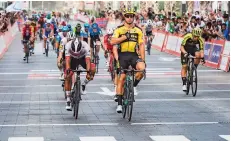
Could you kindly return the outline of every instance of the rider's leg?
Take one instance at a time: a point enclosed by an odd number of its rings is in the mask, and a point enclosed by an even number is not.
[[[187,77],[186,79],[187,67],[187,57],[186,59],[182,53],[181,54],[181,65],[182,63],[181,74],[183,86],[182,89],[184,91],[186,91],[187,87],[186,89],[186,85]]]
[[[44,43],[43,54],[45,54],[46,43],[47,39],[48,38],[44,37]]]
[[[200,59],[194,59],[194,64],[197,69],[199,62],[200,64]],[[195,52],[195,56],[196,58],[200,58],[201,57],[201,53],[199,52]]]
[[[85,89],[87,84],[92,80],[93,80],[96,70],[95,65],[94,63],[91,63],[90,57],[85,57],[87,58],[81,58],[83,59],[79,60],[81,65],[84,69],[91,71],[87,73],[86,78],[82,84],[82,94],[85,94]]]
[[[71,108],[70,98],[71,94],[71,87],[72,83],[71,79],[73,74],[73,72],[69,72],[69,74],[65,73],[65,90],[67,98],[66,109],[67,110],[69,110],[70,112]],[[70,57],[66,57],[66,68],[69,69],[71,68],[71,64]]]

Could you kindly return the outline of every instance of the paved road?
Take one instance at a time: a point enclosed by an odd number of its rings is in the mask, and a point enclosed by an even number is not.
[[[181,90],[180,66],[180,60],[172,56],[152,50],[152,56],[147,56],[147,79],[141,82],[138,88],[138,93],[134,107],[132,122],[122,119],[122,115],[116,113],[116,103],[112,101],[112,97],[114,89],[109,76],[105,68],[104,58],[101,52],[100,71],[95,78],[87,87],[87,93],[80,104],[79,120],[75,120],[72,116],[72,112],[65,111],[65,102],[62,90],[61,83],[58,78],[59,74],[56,65],[56,60],[55,53],[51,50],[48,58],[42,54],[42,44],[38,42],[36,44],[35,55],[29,58],[29,64],[23,62],[22,46],[20,43],[20,36],[18,35],[3,58],[0,62],[0,141],[86,141],[178,141],[223,141],[228,140],[230,131],[230,107],[230,74],[200,66],[198,74],[199,78],[198,94],[195,98],[190,95],[186,96]]]

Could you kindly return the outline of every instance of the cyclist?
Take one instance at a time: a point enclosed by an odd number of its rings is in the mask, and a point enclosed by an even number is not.
[[[32,29],[30,25],[30,21],[28,19],[25,23],[25,25],[22,29],[22,40],[25,41],[29,41],[29,39],[32,43],[34,37],[33,34],[33,33]],[[27,43],[23,42],[24,46],[24,51],[25,55],[23,59],[25,62],[26,58],[26,44]]]
[[[137,70],[144,71],[145,69],[145,52],[142,29],[135,25],[134,22],[135,15],[135,11],[133,8],[129,7],[130,8],[125,9],[123,15],[125,19],[124,24],[120,26],[117,27],[112,37],[111,42],[112,45],[115,45],[119,44],[118,52],[113,49],[114,56],[116,60],[117,64],[117,66],[121,69],[128,69],[130,65],[135,69]],[[116,110],[118,114],[122,112],[122,104],[123,86],[126,76],[126,75],[122,70],[121,73],[119,80],[118,78],[117,91],[116,95],[118,99],[114,99],[119,102]],[[138,71],[135,75],[134,86],[134,92],[136,91],[136,87],[142,78],[143,77],[143,73]],[[139,49],[140,59],[136,51],[139,46]]]
[[[181,63],[182,65],[181,74],[183,85],[182,90],[185,91],[187,90],[186,83],[187,63],[189,54],[198,58],[203,58],[201,59],[203,63],[205,62],[204,55],[204,51],[203,46],[204,48],[204,42],[201,36],[202,32],[200,28],[194,28],[192,31],[192,33],[189,33],[184,36],[181,46]],[[199,59],[195,59],[195,67],[197,68],[200,61]]]
[[[31,22],[31,27],[33,34],[33,38],[34,36],[32,43],[31,41],[32,53],[33,55],[34,53],[35,40],[37,37],[37,28],[36,21],[35,20],[37,19],[32,19]]]
[[[80,23],[77,23],[77,24],[74,29],[73,32],[75,37],[77,37],[81,39],[82,41],[83,35],[83,31],[80,29],[82,28]]]
[[[152,32],[153,28],[153,24],[151,20],[148,20],[146,25],[145,30],[146,34],[145,39],[147,42],[147,37],[151,37],[149,38],[152,43],[153,36]]]
[[[67,43],[66,45],[65,58],[66,65],[65,82],[65,89],[67,97],[66,110],[71,111],[72,109],[72,107],[70,101],[70,97],[72,82],[71,77],[72,79],[73,72],[67,73],[70,69],[76,69],[80,65],[89,72],[87,73],[86,78],[83,83],[82,85],[81,92],[83,95],[85,92],[85,90],[86,86],[91,79],[92,81],[95,73],[95,65],[89,61],[91,60],[90,56],[90,48],[88,44],[84,41],[80,40],[79,38],[75,38]]]
[[[90,25],[87,23],[85,23],[84,26],[83,36],[83,40],[88,43],[89,43],[89,31]]]
[[[110,59],[107,54],[110,53],[111,54],[112,53],[113,45],[110,44],[110,41],[113,34],[113,30],[112,29],[108,29],[107,32],[107,33],[104,37],[105,52],[104,55],[105,53],[106,62],[106,66],[109,67],[109,64],[110,60],[108,59]]]
[[[60,80],[63,80],[64,78],[63,74],[63,70],[62,61],[66,58],[64,57],[65,53],[65,46],[68,40],[68,36],[69,28],[66,26],[65,25],[62,29],[62,33],[61,31],[58,36],[59,36],[60,43],[59,46],[59,53],[57,61],[58,67],[60,71],[61,75],[60,73]]]
[[[57,53],[57,57],[58,59],[59,52],[59,48],[61,40],[61,36],[58,34],[61,33],[62,32],[62,28],[64,27],[60,26],[58,29],[57,33],[58,32],[59,33],[54,37],[56,38],[55,42],[56,40],[55,45]]]
[[[94,42],[99,41],[100,41],[100,37],[101,37],[103,36],[102,31],[98,26],[98,25],[97,23],[93,23],[91,26],[90,30],[89,28],[90,40],[91,53],[91,57],[92,55],[94,44]],[[98,54],[100,50],[100,49],[98,46],[96,49],[96,53],[95,54],[98,58],[99,61],[99,57]],[[104,51],[103,45],[102,47],[102,43],[101,42],[101,46]]]
[[[42,13],[38,21],[39,28],[40,34],[40,39],[42,36],[42,29],[45,23],[44,15]]]
[[[53,37],[54,32],[54,28],[53,25],[52,25],[50,20],[47,20],[47,22],[45,25],[44,23],[43,30],[44,46],[44,50],[43,54],[45,54],[46,41],[49,36],[52,37]]]
[[[74,37],[74,33],[72,29],[72,26],[69,24],[67,24],[67,26],[69,30],[69,37]]]

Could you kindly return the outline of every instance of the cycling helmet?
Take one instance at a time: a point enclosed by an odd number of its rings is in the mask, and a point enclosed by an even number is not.
[[[69,30],[68,26],[64,26],[62,29],[62,32],[69,32]]]
[[[80,23],[77,23],[76,28],[81,29],[82,28]]]
[[[25,23],[25,25],[30,25],[31,22],[28,20],[26,20]]]
[[[124,10],[123,12],[124,16],[126,14],[134,14],[135,16],[136,12],[135,9],[130,7],[129,7],[125,9]]]
[[[93,23],[92,26],[93,30],[94,29],[98,28],[98,24],[97,23]]]
[[[148,20],[147,21],[147,25],[152,25],[152,21],[150,19]]]
[[[91,26],[87,23],[85,23],[84,26],[84,28],[89,28]]]
[[[51,15],[49,14],[47,14],[46,18],[49,19],[51,19]]]
[[[67,25],[67,26],[70,30],[72,28],[70,24]]]
[[[107,31],[108,36],[109,35],[113,34],[113,30],[109,28]]]
[[[66,26],[66,22],[64,21],[62,21],[61,24],[62,26]]]
[[[194,28],[192,31],[192,35],[195,36],[201,37],[202,31],[200,28]]]
[[[51,20],[47,20],[47,24],[51,24]]]
[[[59,32],[61,32],[63,28],[63,26],[61,26],[58,28]]]

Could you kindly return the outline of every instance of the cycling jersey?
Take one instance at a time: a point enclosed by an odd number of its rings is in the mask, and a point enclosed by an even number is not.
[[[31,27],[23,27],[22,32],[23,40],[29,40],[32,34],[33,34],[32,29]]]
[[[89,28],[89,33],[91,38],[97,37],[102,34],[102,30],[99,28],[97,28],[97,32],[95,32],[94,33],[93,28]]]
[[[109,38],[111,38],[111,36],[107,35],[105,35],[104,38],[104,44],[106,49],[110,51],[112,51],[113,47],[114,46],[109,43]]]
[[[139,44],[143,43],[143,36],[142,29],[141,29],[137,26],[135,26],[130,29],[129,29],[123,25],[119,26],[118,26],[114,32],[113,36],[114,38],[118,38],[122,35],[124,35],[128,32],[130,32],[131,36],[132,37],[128,40],[126,40],[120,43],[120,51],[123,52],[136,52],[136,48],[137,48]]]
[[[44,27],[45,32],[45,36],[48,37],[49,36],[51,32],[54,28],[52,24],[51,23],[49,28],[46,23],[45,25],[44,23],[43,29]]]
[[[82,47],[81,47],[80,51],[77,51],[77,46],[74,47],[76,48],[72,50],[72,42],[74,41],[70,41],[66,44],[65,49],[66,47],[65,56],[70,56],[74,58],[79,59],[85,57],[90,57],[90,48],[88,44],[84,41],[79,41],[79,45],[80,43]],[[74,50],[76,51],[73,51]]]
[[[37,26],[35,25],[36,26],[32,25],[30,26],[32,31],[35,37],[36,34],[37,28]]]
[[[77,32],[76,28],[75,27],[73,31],[75,37],[83,37],[83,31],[81,29],[80,32]]]
[[[189,33],[184,36],[184,37],[181,45],[184,46],[184,47],[186,51],[189,50],[196,49],[197,51],[202,50],[204,50],[204,41],[202,37],[199,37],[197,41],[195,41],[194,42],[192,33]]]

